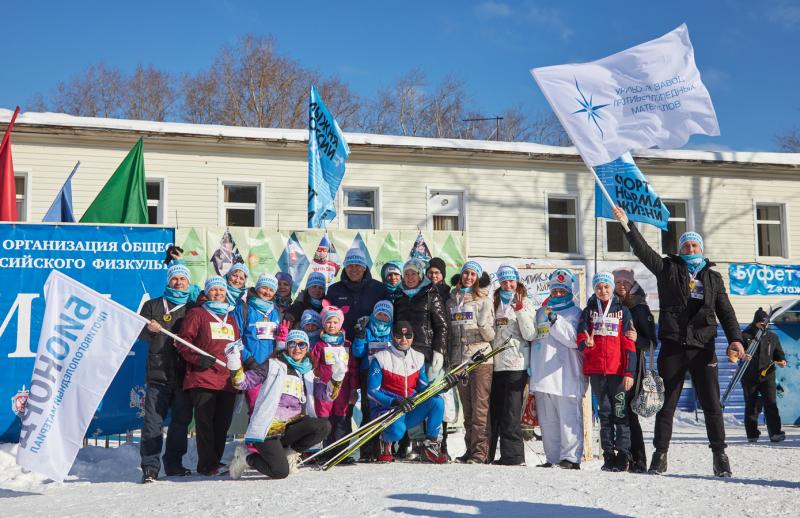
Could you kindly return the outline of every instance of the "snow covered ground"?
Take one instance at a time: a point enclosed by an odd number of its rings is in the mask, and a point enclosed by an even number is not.
[[[769,441],[747,444],[741,426],[728,422],[729,449],[734,479],[718,479],[712,476],[711,461],[703,424],[694,424],[694,415],[682,414],[676,423],[667,476],[655,476],[600,472],[600,461],[585,462],[581,471],[536,468],[542,443],[529,443],[526,467],[459,465],[435,466],[409,463],[345,466],[326,473],[308,469],[279,482],[249,473],[240,481],[199,477],[163,479],[154,484],[141,486],[137,446],[129,445],[111,449],[89,447],[82,450],[68,480],[63,483],[46,482],[36,475],[22,473],[14,462],[15,446],[0,444],[0,516],[26,516],[303,516],[427,516],[450,518],[473,516],[568,516],[572,518],[616,516],[796,516],[800,498],[800,429],[787,426],[787,441],[773,446]],[[451,450],[457,454],[464,448],[461,437],[451,437]],[[193,467],[195,458],[192,445],[186,464]],[[652,421],[644,428],[652,430]],[[228,458],[234,449],[229,445]]]

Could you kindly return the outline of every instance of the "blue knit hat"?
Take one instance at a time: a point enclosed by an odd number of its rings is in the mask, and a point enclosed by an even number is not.
[[[301,329],[305,327],[305,325],[310,324],[314,324],[318,327],[322,327],[322,321],[320,315],[316,311],[309,309],[303,311],[300,320],[300,325]]]
[[[509,264],[505,264],[500,266],[496,273],[496,275],[498,282],[509,281],[511,280],[518,281],[520,280],[520,275],[518,269],[512,265]]]
[[[204,287],[204,290],[207,294],[210,289],[214,287],[220,287],[224,288],[227,293],[227,281],[223,277],[217,276],[211,276],[206,279]]]
[[[686,232],[681,235],[679,239],[679,244],[678,249],[680,250],[686,242],[690,241],[694,241],[698,243],[701,249],[704,250],[704,243],[703,239],[701,235],[695,232],[689,231],[691,232]]]
[[[376,314],[382,313],[388,316],[390,323],[393,319],[394,315],[394,310],[393,305],[390,301],[386,300],[379,300],[375,305],[372,312],[373,317],[378,315]]]
[[[191,278],[189,269],[185,264],[181,263],[175,263],[168,269],[167,274],[167,283],[174,277],[179,275],[186,277],[191,283]]]
[[[552,272],[549,277],[549,290],[558,289],[563,289],[572,294],[572,284],[574,280],[574,274],[568,268],[559,268]]]
[[[244,272],[246,280],[250,275],[249,269],[245,264],[240,262],[232,265],[228,272],[227,272],[225,276],[226,278],[236,271],[240,271]]]
[[[593,275],[592,284],[594,290],[598,285],[598,284],[605,283],[607,284],[613,289],[615,285],[614,277],[612,273],[608,272],[598,272]]]
[[[306,288],[313,286],[318,286],[324,289],[326,288],[327,281],[325,275],[320,272],[313,272],[309,274],[306,283]]]
[[[462,267],[461,271],[462,275],[466,270],[471,270],[476,273],[477,277],[481,277],[483,272],[482,266],[478,262],[471,260],[465,263]]]
[[[364,267],[366,270],[368,267],[366,256],[361,248],[357,247],[352,247],[346,254],[345,258],[343,262],[344,267],[352,265],[356,265]]]
[[[286,344],[293,341],[302,342],[309,345],[310,341],[306,332],[298,329],[295,329],[288,332],[286,339]]]
[[[271,288],[277,292],[278,280],[275,276],[267,273],[262,273],[258,278],[255,285],[255,288],[266,287]]]

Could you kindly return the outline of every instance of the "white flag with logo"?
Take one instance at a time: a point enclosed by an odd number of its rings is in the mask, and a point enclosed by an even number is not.
[[[686,25],[683,25],[661,37],[599,60],[581,64],[569,64],[531,69],[532,74],[564,128],[587,164],[593,166],[611,162],[630,150],[654,147],[675,148],[683,146],[692,134],[719,135],[718,121],[708,92],[702,81],[694,60],[694,53]]]
[[[54,269],[47,278],[44,288],[46,305],[30,389],[23,417],[17,459],[18,465],[61,482],[67,475],[81,446],[94,414],[113,379],[147,321],[137,314]]]

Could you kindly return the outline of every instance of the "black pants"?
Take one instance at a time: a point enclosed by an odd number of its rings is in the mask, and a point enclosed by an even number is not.
[[[621,454],[630,454],[630,435],[626,396],[623,384],[623,375],[611,375],[591,374],[590,381],[593,395],[597,398],[598,406],[598,412],[601,428],[600,432],[601,446],[604,454],[612,454],[615,450]]]
[[[326,419],[305,416],[295,422],[288,425],[280,438],[270,438],[260,443],[252,443],[258,452],[250,454],[247,458],[247,463],[261,473],[274,479],[282,479],[287,477],[289,473],[289,467],[284,448],[291,448],[297,452],[303,452],[314,446],[326,437],[330,431],[330,422]]]
[[[685,347],[679,343],[664,340],[657,360],[659,375],[663,378],[665,389],[665,403],[656,416],[653,445],[659,453],[667,453],[671,438],[674,415],[683,386],[686,372],[690,374],[695,392],[704,413],[707,434],[712,451],[721,451],[725,449],[725,432],[720,397],[717,358],[714,350],[689,347]]]
[[[182,457],[187,453],[188,433],[188,427],[192,418],[192,404],[188,394],[179,386],[173,386],[162,384],[151,383],[147,385],[144,406],[144,421],[141,433],[140,453],[142,471],[151,470],[160,471],[161,465],[160,458],[163,442],[162,428],[164,420],[169,412],[171,416],[163,459],[166,472],[177,471],[182,467]]]
[[[634,388],[627,392],[627,404],[631,445],[630,448],[631,458],[634,463],[647,463],[647,459],[642,429],[637,414],[631,410],[631,403],[636,392],[635,388],[642,378],[644,369],[644,355],[649,354],[641,351],[637,351],[637,368],[634,383]]]
[[[525,461],[523,437],[521,427],[521,414],[523,405],[522,401],[527,387],[527,373],[523,371],[494,371],[490,396],[490,406],[489,411],[491,423],[491,432],[489,454],[488,458],[490,462],[494,460],[497,448],[498,438],[500,445],[500,462],[507,464],[519,464]]]
[[[367,393],[368,370],[362,370],[360,373],[360,391],[361,389],[360,405],[362,417],[361,426],[367,423],[373,418],[370,413],[369,403]],[[360,457],[362,460],[373,459],[377,458],[379,446],[379,437],[377,436],[364,444],[360,449]]]
[[[781,432],[781,421],[777,405],[776,392],[776,383],[774,375],[760,380],[743,380],[742,384],[745,400],[745,412],[744,421],[747,438],[758,438],[760,434],[758,427],[758,418],[760,411],[759,402],[763,404],[764,411],[768,434],[772,436]]]
[[[232,421],[236,393],[227,391],[198,388],[189,390],[194,410],[197,450],[198,456],[197,471],[202,474],[208,474],[217,468],[224,453],[227,433]]]

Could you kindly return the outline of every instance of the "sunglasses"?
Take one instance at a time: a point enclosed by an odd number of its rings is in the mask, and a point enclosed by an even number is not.
[[[403,339],[413,339],[413,333],[411,332],[407,333],[394,334],[393,337],[398,340]]]
[[[287,350],[288,349],[293,348],[297,348],[303,350],[307,349],[308,348],[308,344],[304,342],[298,341],[291,341],[286,343]]]

